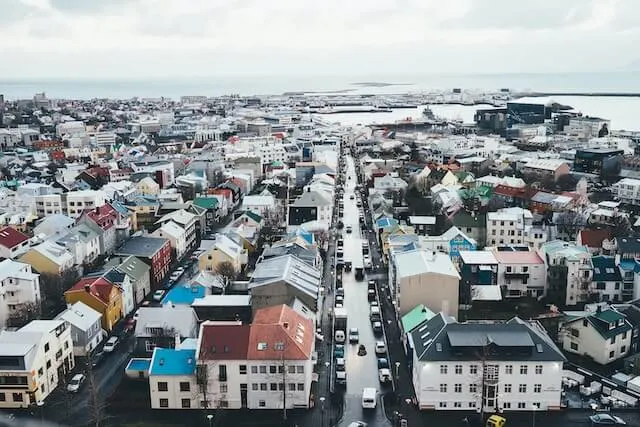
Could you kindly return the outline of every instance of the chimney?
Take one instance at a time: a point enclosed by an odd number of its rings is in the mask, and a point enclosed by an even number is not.
[[[289,328],[289,324],[288,322],[284,322],[283,325],[285,329],[288,329]]]
[[[95,211],[96,214],[99,214],[99,208],[100,207],[96,206]]]
[[[84,286],[84,290],[88,293],[90,293],[90,290],[91,288],[89,284],[85,284]]]

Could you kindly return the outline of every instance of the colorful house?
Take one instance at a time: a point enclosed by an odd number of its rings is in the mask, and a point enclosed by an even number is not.
[[[112,331],[115,325],[124,317],[122,295],[122,289],[103,277],[90,277],[88,278],[83,278],[64,294],[67,304],[73,304],[80,301],[102,314],[102,325],[105,330]]]

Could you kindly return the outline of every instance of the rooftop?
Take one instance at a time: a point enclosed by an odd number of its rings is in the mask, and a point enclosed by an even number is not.
[[[460,251],[460,257],[464,264],[498,264],[498,261],[495,256],[493,252],[489,251]]]
[[[139,257],[151,258],[167,244],[168,240],[163,238],[140,236],[134,236],[129,239],[121,246],[116,250],[116,254],[129,255],[133,255]]]
[[[189,349],[173,349],[161,348],[155,347],[153,354],[149,373],[150,377],[155,375],[160,376],[170,375],[183,376],[194,375],[196,368],[196,351]]]
[[[207,288],[201,285],[187,284],[183,284],[174,287],[166,294],[162,301],[163,304],[170,303],[184,305],[191,305],[196,299],[203,298],[207,292]]]

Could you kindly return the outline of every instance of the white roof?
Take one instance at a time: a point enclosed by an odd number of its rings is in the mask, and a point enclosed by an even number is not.
[[[624,178],[614,184],[615,185],[623,185],[640,186],[640,179],[626,178]]]
[[[395,257],[395,261],[398,277],[403,278],[430,273],[444,275],[459,278],[458,273],[453,264],[450,258],[447,254],[422,250],[415,250],[411,251],[398,253]]]
[[[171,221],[162,225],[159,230],[160,230],[164,233],[172,237],[177,239],[178,238],[182,235],[186,233],[184,229],[175,223]]]
[[[181,225],[185,225],[188,224],[195,219],[196,215],[189,212],[183,209],[179,209],[179,210],[171,212],[165,215],[156,222],[156,224],[164,223],[168,221],[173,221]]]
[[[73,255],[63,246],[58,244],[51,240],[47,240],[39,245],[32,247],[32,251],[33,250],[37,251],[58,265],[63,266],[69,264],[73,264]]]
[[[31,272],[30,265],[20,262],[14,261],[10,259],[6,259],[0,262],[0,281],[1,281],[7,278],[19,278],[29,280],[36,279],[39,275]],[[28,271],[23,271],[24,267],[29,265]]]
[[[496,285],[472,285],[471,290],[472,300],[483,301],[498,301],[502,300],[502,296],[500,286]]]
[[[409,219],[410,223],[416,225],[414,224],[423,225],[421,224],[428,225],[434,225],[436,222],[436,217],[434,216],[410,216]]]
[[[274,206],[275,202],[275,198],[271,195],[248,195],[243,198],[243,206],[261,206],[270,207]]]
[[[247,306],[251,304],[251,295],[207,295],[202,298],[196,298],[192,304],[192,307],[205,306]]]
[[[460,257],[465,264],[499,264],[493,253],[489,251],[460,251]]]
[[[525,167],[537,169],[541,169],[550,171],[554,171],[558,169],[558,168],[567,163],[563,160],[557,159],[536,159],[528,161],[525,165]]]
[[[100,321],[102,314],[80,301],[79,301],[74,304],[56,316],[56,319],[61,319],[66,321],[77,328],[83,331],[89,330],[96,322]]]

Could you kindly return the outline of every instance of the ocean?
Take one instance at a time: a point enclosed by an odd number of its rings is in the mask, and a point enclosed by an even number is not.
[[[493,91],[503,88],[508,88],[513,91],[568,92],[640,92],[640,71],[620,72],[535,74],[531,73],[493,74],[440,74],[348,75],[248,76],[223,76],[204,78],[185,78],[145,80],[66,79],[48,80],[0,80],[0,92],[9,100],[31,98],[35,93],[45,92],[49,98],[88,99],[99,97],[127,99],[134,96],[145,97],[164,97],[176,99],[184,95],[196,95],[215,96],[229,94],[254,95],[279,94],[286,92],[325,92],[348,91],[354,94],[375,94],[415,92],[459,88],[478,91]],[[586,114],[611,119],[613,129],[640,130],[640,98],[570,97],[553,97],[554,101],[570,105]],[[435,106],[433,111],[448,118],[458,118],[468,121],[472,119],[476,107],[452,106]],[[364,87],[353,84],[360,82],[377,82],[392,83],[395,85],[380,87]],[[391,114],[397,119],[416,114],[406,110],[400,110]],[[372,115],[376,121],[382,120],[385,113],[377,113]],[[344,115],[351,117],[350,121],[358,118],[351,115]],[[546,102],[538,98],[535,102]]]

